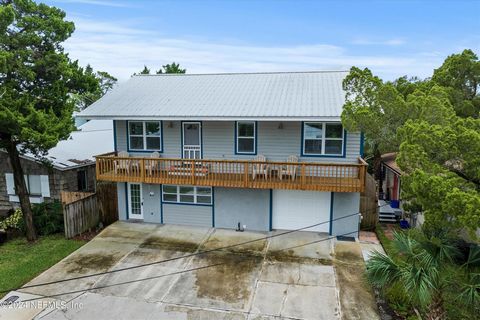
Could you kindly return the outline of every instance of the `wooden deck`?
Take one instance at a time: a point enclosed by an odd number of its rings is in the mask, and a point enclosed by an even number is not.
[[[342,192],[363,192],[365,187],[366,164],[361,158],[357,164],[328,164],[305,162],[294,163],[282,162],[263,162],[239,160],[212,160],[198,159],[194,160],[158,158],[128,157],[119,157],[114,154],[96,156],[96,170],[97,180],[121,182],[139,182],[157,184],[163,184],[208,186],[242,188],[308,190]]]

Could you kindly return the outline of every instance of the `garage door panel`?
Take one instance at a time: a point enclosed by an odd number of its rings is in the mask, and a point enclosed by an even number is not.
[[[176,204],[171,204],[163,203],[163,222],[166,224],[176,224],[197,226],[206,227],[212,227],[212,216],[213,214],[211,206],[180,205]]]
[[[330,211],[331,193],[327,192],[303,191],[281,190],[273,190],[272,209],[272,228],[277,229],[291,230],[301,228],[322,222],[329,221],[330,217]],[[329,232],[329,223],[327,223],[304,230],[306,231]]]

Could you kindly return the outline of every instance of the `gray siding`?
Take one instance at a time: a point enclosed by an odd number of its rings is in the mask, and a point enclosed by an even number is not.
[[[245,189],[227,188],[214,188],[215,223],[215,227],[235,229],[239,221],[242,225],[246,225],[246,230],[268,231],[270,226],[270,190]]]
[[[283,129],[278,129],[279,122],[273,121],[271,122],[258,122],[257,149],[257,154],[262,154],[266,156],[268,160],[279,161],[284,161],[290,155],[300,155],[302,143],[301,138],[302,122],[282,122]],[[236,155],[234,150],[235,146],[235,122],[231,121],[202,121],[203,133],[203,159],[253,159],[255,155]],[[169,158],[177,158],[181,157],[181,121],[163,121],[163,150],[162,157]],[[346,158],[318,157],[300,157],[301,161],[322,162],[333,162],[356,163],[360,153],[360,133],[347,133]],[[127,150],[127,146],[126,121],[116,121],[117,145],[117,150]],[[140,155],[143,153],[135,153]]]
[[[161,213],[160,200],[161,194],[160,189],[161,185],[149,184],[142,184],[143,202],[143,210],[144,222],[161,223]]]
[[[163,220],[165,224],[179,224],[196,226],[211,227],[212,225],[212,206],[181,205],[177,204],[171,204],[163,203]]]
[[[334,193],[333,206],[333,219],[335,219],[354,214],[359,212],[360,202],[360,193]],[[355,215],[350,217],[333,221],[332,234],[337,235],[342,235],[358,237],[359,223],[359,216]]]
[[[119,220],[127,220],[127,210],[128,210],[126,202],[126,198],[127,194],[126,185],[124,182],[118,182],[117,185],[117,194],[118,208],[118,212]]]

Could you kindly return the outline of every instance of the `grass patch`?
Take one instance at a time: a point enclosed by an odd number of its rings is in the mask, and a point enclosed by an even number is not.
[[[383,228],[379,225],[377,225],[375,231],[379,240],[385,251],[388,256],[392,257],[396,256],[393,253],[393,249],[392,240],[389,239],[385,234]]]
[[[26,283],[61,260],[65,257],[85,244],[84,241],[64,239],[63,234],[58,234],[40,237],[38,241],[34,243],[29,243],[23,238],[14,239],[0,246],[0,291],[7,290],[13,288],[19,287]],[[0,293],[1,298],[6,293]]]

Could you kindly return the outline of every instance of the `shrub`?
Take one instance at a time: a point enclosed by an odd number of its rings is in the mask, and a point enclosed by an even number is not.
[[[64,231],[64,224],[62,207],[60,201],[55,201],[50,203],[46,203],[36,204],[32,206],[33,218],[33,222],[37,232],[40,235],[48,235],[56,233],[60,233]]]
[[[5,229],[3,230],[11,229],[20,230],[23,224],[23,220],[22,213],[20,209],[16,209],[14,213],[0,222],[0,229]]]

